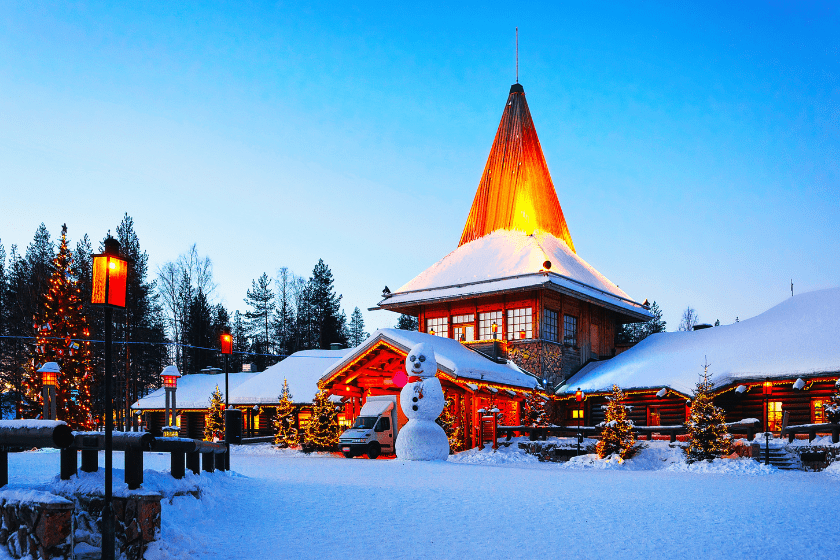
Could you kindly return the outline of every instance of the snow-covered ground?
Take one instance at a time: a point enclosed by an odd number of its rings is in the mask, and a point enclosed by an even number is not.
[[[233,472],[187,477],[202,487],[202,500],[180,495],[164,501],[162,535],[146,554],[148,559],[283,558],[459,558],[651,558],[836,558],[840,551],[831,505],[840,500],[840,467],[820,473],[783,472],[747,459],[688,465],[668,442],[645,442],[649,446],[624,464],[583,456],[566,463],[541,463],[512,446],[498,450],[468,451],[434,463],[344,458],[327,454],[306,455],[262,445],[235,448],[231,460]],[[10,489],[52,485],[60,465],[57,451],[10,454]],[[145,468],[167,471],[169,455],[148,453]],[[147,471],[147,486],[166,491],[167,478]],[[122,454],[115,453],[115,466],[122,466]],[[113,478],[122,485],[122,471]]]

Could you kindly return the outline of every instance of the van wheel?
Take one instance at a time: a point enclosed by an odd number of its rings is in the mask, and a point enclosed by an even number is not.
[[[377,442],[373,442],[369,444],[367,455],[371,459],[377,459],[380,454],[380,444]]]
[[[349,459],[354,457],[354,455],[352,451],[348,451],[346,452],[342,452],[344,456],[344,457]]]

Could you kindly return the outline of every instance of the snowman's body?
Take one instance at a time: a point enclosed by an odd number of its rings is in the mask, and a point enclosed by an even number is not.
[[[434,375],[437,369],[433,349],[422,343],[412,348],[406,362],[406,369],[412,381],[404,386],[400,394],[400,405],[404,413],[409,420],[400,430],[395,447],[398,458],[409,460],[445,460],[449,454],[449,443],[445,432],[435,421],[446,405],[440,382]]]

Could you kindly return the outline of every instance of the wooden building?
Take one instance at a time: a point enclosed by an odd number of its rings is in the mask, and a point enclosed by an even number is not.
[[[728,423],[753,418],[760,420],[764,430],[779,432],[785,411],[789,413],[788,425],[825,423],[823,408],[836,389],[835,384],[840,376],[840,346],[834,325],[840,313],[840,287],[801,294],[786,300],[757,317],[732,324],[688,332],[656,333],[611,360],[588,364],[557,390],[556,397],[566,424],[596,425],[604,419],[602,407],[614,383],[627,393],[627,404],[632,406],[629,416],[638,425],[676,425],[686,422],[690,398],[707,362],[709,377],[714,384],[714,403],[723,409]],[[578,388],[587,397],[579,404],[575,397]]]
[[[508,357],[525,370],[549,384],[559,384],[587,362],[616,355],[616,334],[620,324],[648,320],[651,316],[647,308],[630,297],[577,255],[530,114],[522,85],[513,85],[457,249],[393,293],[386,290],[378,307],[418,317],[421,332],[456,340],[492,357]]]
[[[442,339],[424,333],[394,329],[380,329],[325,372],[318,385],[341,399],[345,406],[341,418],[348,423],[358,415],[366,398],[377,395],[394,395],[399,399],[400,388],[395,385],[392,379],[397,372],[404,372],[406,356],[412,347],[421,342],[427,342],[434,349],[438,366],[437,374],[446,397],[448,410],[454,417],[463,448],[469,448],[477,445],[479,419],[483,411],[499,410],[502,423],[516,425],[520,424],[520,408],[525,396],[536,387],[536,379],[509,362],[492,360],[451,339]]]

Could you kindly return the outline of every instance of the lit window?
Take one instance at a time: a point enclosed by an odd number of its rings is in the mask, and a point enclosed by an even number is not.
[[[767,431],[781,431],[781,426],[783,413],[782,410],[782,401],[768,401],[767,418],[768,422]]]
[[[502,333],[502,325],[503,311],[491,311],[493,312],[479,313],[479,340],[491,340],[494,338],[492,325],[497,324],[497,339],[499,337],[498,333]]]
[[[543,314],[542,337],[545,340],[553,342],[558,342],[558,322],[557,324],[558,314],[556,311],[545,309]]]
[[[452,317],[453,330],[454,338],[462,342],[475,340],[475,327],[474,322],[475,318],[474,314],[468,314],[466,315],[458,315]]]
[[[448,337],[448,317],[442,317],[438,318],[426,319],[426,332],[435,336]]]
[[[813,399],[812,402],[812,411],[813,419],[812,423],[817,424],[821,423],[825,423],[825,417],[824,413],[825,401],[824,399]]]
[[[521,308],[519,309],[511,309],[507,310],[507,340],[531,339],[533,337],[532,322],[532,308]]]
[[[660,407],[656,406],[648,407],[648,426],[660,426],[661,422]]]
[[[583,416],[584,411],[581,409],[572,409],[571,412],[571,417],[576,420],[579,419],[583,419],[584,415]]]
[[[573,316],[564,315],[564,343],[573,345],[577,345],[577,318]]]

